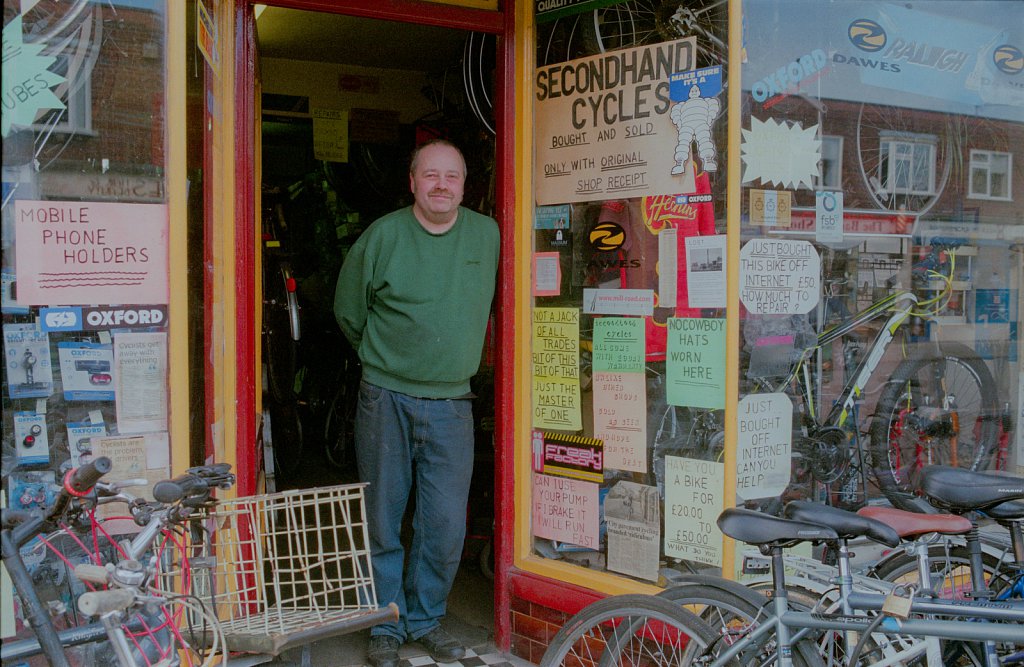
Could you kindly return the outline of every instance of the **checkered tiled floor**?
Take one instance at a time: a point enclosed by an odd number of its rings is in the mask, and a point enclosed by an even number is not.
[[[485,665],[496,667],[514,667],[518,665],[529,664],[521,662],[510,662],[511,657],[497,653],[478,655],[474,649],[468,648],[466,656],[459,661],[451,663],[438,663],[429,656],[425,655],[408,658],[403,658],[400,662],[400,667],[424,667],[442,664],[456,666],[461,665],[465,667],[479,667]]]

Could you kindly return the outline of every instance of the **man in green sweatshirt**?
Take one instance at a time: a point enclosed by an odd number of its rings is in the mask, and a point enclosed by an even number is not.
[[[366,499],[375,585],[380,605],[396,602],[400,610],[400,621],[373,627],[366,657],[374,667],[398,667],[398,648],[407,640],[419,641],[437,662],[452,662],[464,656],[465,649],[439,626],[460,560],[465,532],[466,508],[472,471],[474,442],[470,379],[478,370],[495,284],[499,253],[499,230],[495,220],[461,207],[467,168],[462,153],[452,144],[444,140],[427,143],[414,152],[409,173],[414,204],[379,218],[360,236],[346,257],[338,278],[334,307],[339,326],[358,353],[363,368],[355,424],[355,443],[360,480],[369,483]],[[408,564],[400,538],[401,524],[414,480],[417,493]]]

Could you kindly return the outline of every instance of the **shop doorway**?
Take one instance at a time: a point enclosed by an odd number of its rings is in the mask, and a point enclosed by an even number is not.
[[[269,7],[257,16],[260,103],[261,203],[263,426],[268,486],[278,490],[351,482],[357,479],[352,442],[352,423],[360,370],[358,360],[337,327],[333,313],[334,284],[345,254],[364,229],[380,215],[411,203],[407,175],[409,154],[417,144],[434,137],[449,138],[463,149],[469,172],[463,205],[496,217],[494,89],[495,37],[465,30],[360,17]],[[474,378],[476,442],[474,475],[467,517],[468,535],[464,562],[452,596],[452,614],[463,608],[474,622],[489,621],[494,613],[481,613],[480,604],[492,605],[494,509],[494,336],[489,336],[478,377]]]

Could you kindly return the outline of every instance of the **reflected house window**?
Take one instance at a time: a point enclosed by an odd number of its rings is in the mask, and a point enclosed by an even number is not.
[[[901,133],[881,133],[879,137],[881,159],[879,164],[878,185],[881,191],[890,194],[925,195],[935,193],[935,181],[936,149],[938,138],[934,135]]]
[[[92,113],[92,80],[91,63],[84,64],[79,62],[71,73],[70,84],[53,89],[66,105],[66,109],[57,109],[49,110],[31,127],[37,131],[72,134],[93,134]],[[49,70],[68,79],[69,64],[73,59],[67,54],[56,55],[56,60]]]
[[[830,135],[821,137],[821,158],[819,162],[819,172],[814,178],[814,189],[819,190],[841,190],[843,137]]]
[[[979,199],[1012,200],[1011,188],[1012,154],[985,150],[971,150],[970,156],[969,187],[969,197]]]

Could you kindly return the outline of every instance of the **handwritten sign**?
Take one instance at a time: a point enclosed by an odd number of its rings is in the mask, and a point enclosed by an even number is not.
[[[665,456],[665,503],[666,507],[664,548],[666,556],[715,565],[720,565],[722,556],[722,534],[715,521],[724,507],[724,464],[720,463],[672,456]]]
[[[33,305],[86,305],[100,303],[168,303],[168,216],[166,204],[150,204],[99,202],[69,202],[20,200],[15,202],[17,289],[19,303]]]
[[[625,373],[595,372],[593,376],[593,408],[595,436],[605,441],[605,468],[642,472],[647,472],[646,385],[644,373]]]
[[[685,101],[674,102],[669,94],[672,75],[693,69],[696,47],[694,36],[678,40],[620,50],[538,68],[535,73],[535,176],[537,204],[551,204],[663,194],[694,192],[694,165],[676,162],[676,151],[668,147],[692,141],[694,131],[682,119],[678,128],[672,112]]]
[[[536,308],[533,314],[532,368],[533,372],[532,391],[534,411],[533,422],[534,427],[562,430],[582,430],[579,372],[579,310],[574,308]]]
[[[725,320],[700,318],[669,318],[667,322],[667,377],[666,400],[668,404],[713,409],[725,408]]]
[[[780,495],[788,485],[791,477],[792,404],[790,398],[784,393],[751,394],[741,399],[738,409],[737,478],[737,496],[744,500],[762,498]]]
[[[740,254],[741,301],[750,312],[760,314],[804,314],[810,312],[818,303],[820,278],[820,258],[812,245],[808,241],[770,238],[766,239],[753,239],[742,247]]]
[[[595,549],[598,545],[599,517],[599,507],[598,484],[594,483],[539,474],[533,474],[533,484],[532,531],[535,536]]]
[[[594,319],[594,328],[593,371],[617,371],[639,373],[644,372],[645,321],[640,318],[623,318],[610,317]]]

